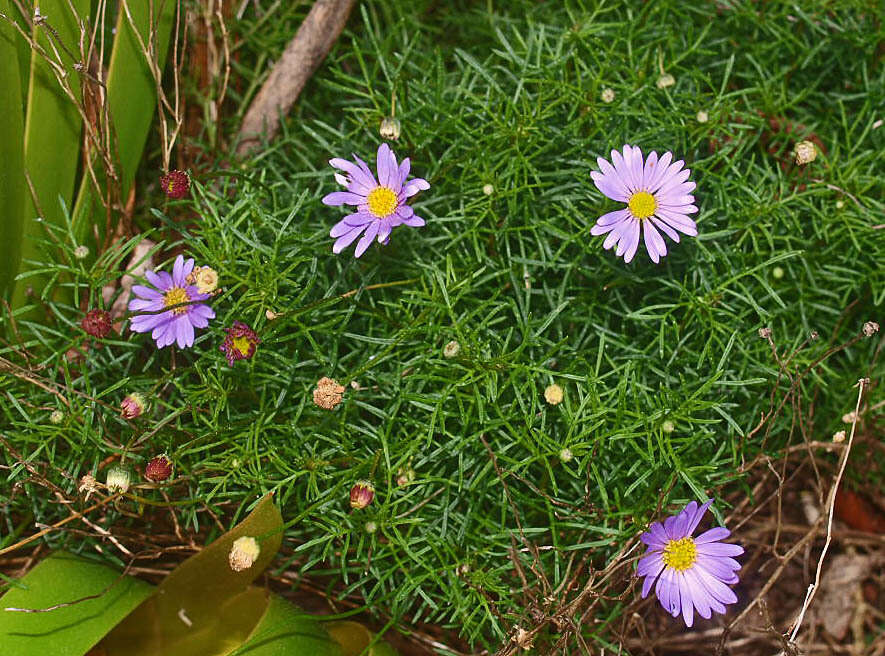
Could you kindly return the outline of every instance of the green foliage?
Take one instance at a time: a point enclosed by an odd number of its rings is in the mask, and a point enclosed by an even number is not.
[[[117,14],[116,34],[107,72],[107,94],[108,110],[114,134],[116,172],[118,188],[112,190],[123,200],[128,197],[157,107],[157,86],[151,66],[155,66],[157,71],[163,70],[173,29],[173,21],[178,3],[170,0],[160,3],[128,2],[128,11],[122,10]],[[84,176],[81,182],[74,214],[76,233],[81,241],[85,241],[95,227],[101,234],[105,226],[105,206],[96,193],[96,182]],[[105,172],[98,158],[93,158],[98,186],[102,193],[109,193]],[[150,63],[145,54],[146,50],[152,54]]]
[[[0,170],[0,208],[23,208],[25,200],[25,181],[21,174],[23,163],[23,107],[21,91],[20,68],[17,44],[18,39],[13,26],[0,19],[0,89],[5,90],[0,95],[0,116],[4,117],[0,125],[0,161],[4,162]],[[23,229],[22,214],[14,211],[5,211],[1,221],[4,236],[0,248],[0,295],[7,295],[17,272]],[[0,13],[9,15],[8,0],[0,0]]]
[[[79,61],[80,21],[89,21],[91,0],[48,0],[40,3],[40,13],[51,18],[51,32],[39,23],[34,25],[32,37],[42,52],[32,51],[24,137],[24,173],[30,181],[21,216],[24,228],[20,249],[21,262],[36,260],[40,251],[39,247],[47,238],[45,225],[63,225],[65,207],[70,207],[79,160],[82,117],[77,105],[81,99],[81,78],[74,66]],[[30,286],[41,298],[45,292],[46,278],[34,278],[15,286],[12,301],[14,308],[26,303],[26,290]],[[7,209],[13,218],[17,211],[13,206]],[[14,176],[22,169],[10,169]]]
[[[3,653],[12,656],[22,656],[32,654],[52,654],[60,656],[82,656],[100,641],[110,629],[153,593],[153,587],[132,577],[121,577],[120,572],[100,564],[67,553],[55,553],[43,559],[0,598],[0,609],[11,608],[37,610],[47,609],[62,604],[64,606],[43,612],[0,611],[0,642],[3,646]],[[93,595],[95,599],[83,599]]]
[[[816,330],[821,337],[794,355],[793,366],[804,369],[880,314],[885,295],[882,184],[878,169],[885,131],[874,128],[885,87],[885,71],[873,60],[873,15],[861,5],[833,10],[827,5],[795,6],[710,3],[437,3],[427,2],[362,2],[343,40],[305,91],[283,134],[243,170],[222,170],[195,185],[196,222],[178,212],[155,210],[140,217],[153,239],[182,235],[164,250],[180,249],[219,271],[224,292],[213,301],[218,317],[187,352],[156,351],[148,336],[125,332],[88,351],[86,366],[72,366],[59,355],[82,339],[75,307],[52,303],[52,324],[24,326],[23,342],[0,353],[23,364],[22,347],[57,379],[68,405],[60,426],[46,420],[59,398],[17,378],[0,381],[2,418],[26,458],[51,463],[62,487],[113,453],[139,463],[164,450],[176,461],[178,479],[170,490],[181,524],[195,530],[213,525],[207,511],[240,512],[255,495],[274,491],[288,521],[279,569],[289,568],[393,620],[432,622],[455,630],[470,642],[496,650],[527,607],[516,565],[545,574],[552,590],[568,588],[584,554],[595,568],[653,519],[663,491],[665,507],[741,488],[740,464],[800,439],[799,424],[815,439],[827,439],[854,404],[856,378],[883,374],[875,340],[863,340],[820,365],[803,383],[803,398],[814,399],[814,425],[801,424],[790,406],[771,426],[769,441],[746,437],[769,407],[770,391],[787,387],[758,328],[769,325],[780,353],[794,351]],[[697,184],[699,238],[684,238],[657,267],[642,254],[626,266],[588,232],[596,217],[614,208],[589,181],[596,159],[627,143],[684,157]],[[403,133],[393,149],[433,185],[414,202],[427,227],[395,229],[389,246],[373,245],[362,259],[332,255],[328,230],[343,213],[319,202],[336,187],[327,159],[352,153],[371,159],[380,140],[377,130],[395,92]],[[265,60],[282,51],[304,7],[282,6],[241,23],[236,71],[250,76],[235,100],[245,103]],[[229,367],[217,348],[233,319],[248,322],[263,338],[254,359]],[[116,276],[117,254],[75,274],[72,282],[98,306],[100,283]],[[349,384],[343,404],[332,413],[312,405],[311,390],[322,375]],[[813,131],[827,148],[806,170],[788,164],[791,143]],[[149,392],[154,409],[132,425],[115,416],[120,398],[131,390]],[[376,501],[364,511],[350,511],[347,490],[362,477],[376,484]],[[46,501],[26,505],[21,495],[10,501],[10,518],[32,512],[46,523],[60,511]],[[601,645],[620,605],[611,601],[599,623],[584,627]],[[542,390],[553,381],[566,390],[562,405],[546,406]],[[107,518],[150,532],[154,519]],[[453,338],[462,345],[459,357],[444,359],[441,348]],[[673,87],[657,89],[661,66],[677,80]],[[397,473],[410,466],[416,480],[398,487]],[[47,495],[16,472],[33,499]],[[607,86],[617,94],[609,105],[599,98]],[[537,563],[523,541],[539,546]]]

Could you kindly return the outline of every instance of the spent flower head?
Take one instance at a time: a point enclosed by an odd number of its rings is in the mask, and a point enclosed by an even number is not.
[[[100,339],[105,338],[110,332],[112,325],[110,314],[106,310],[97,308],[88,311],[81,320],[80,324],[82,329],[91,336]]]
[[[255,538],[250,536],[243,536],[235,540],[229,553],[229,565],[233,571],[238,572],[251,568],[260,555],[260,546]]]
[[[164,193],[171,199],[181,199],[187,196],[190,186],[190,180],[189,176],[186,172],[179,170],[174,170],[160,177],[160,183]]]
[[[332,378],[324,377],[317,382],[317,385],[313,392],[313,399],[315,404],[323,409],[332,410],[340,404],[342,400],[345,388]]]
[[[145,272],[145,277],[152,286],[136,285],[131,288],[136,297],[129,302],[129,311],[141,313],[132,317],[131,330],[139,333],[150,332],[159,349],[177,342],[180,348],[190,347],[194,344],[195,328],[205,328],[215,316],[214,310],[203,302],[210,298],[209,294],[201,293],[196,286],[187,282],[187,278],[194,271],[194,259],[185,260],[180,254],[174,262],[172,273],[151,271]]]
[[[331,229],[330,236],[336,239],[332,251],[337,254],[362,235],[353,255],[359,258],[375,239],[382,244],[388,243],[393,228],[402,225],[420,227],[426,224],[405,201],[431,185],[421,177],[408,180],[411,160],[407,157],[399,165],[393,152],[386,143],[381,143],[377,153],[377,179],[364,161],[354,156],[356,163],[338,158],[331,159],[330,164],[346,174],[335,173],[335,179],[348,190],[329,193],[321,201],[328,206],[352,205],[359,211],[346,216]]]
[[[733,557],[745,552],[741,546],[720,542],[731,534],[725,527],[713,527],[695,538],[691,537],[713,500],[708,499],[701,507],[693,500],[678,514],[667,518],[663,523],[653,523],[639,539],[649,547],[637,566],[637,576],[644,578],[641,597],[645,598],[654,586],[656,595],[663,607],[675,618],[682,614],[686,625],[692,627],[695,609],[701,617],[709,619],[712,612],[726,613],[725,605],[738,602],[735,593],[728,586],[739,581],[735,573],[741,566]]]
[[[653,150],[645,161],[640,148],[625,144],[622,152],[611,150],[612,163],[601,157],[597,158],[600,171],[591,171],[591,176],[597,188],[607,197],[628,204],[625,208],[605,214],[599,218],[591,230],[592,235],[607,235],[602,247],[609,249],[616,245],[615,254],[628,264],[636,254],[642,235],[648,255],[656,263],[667,254],[667,246],[659,230],[678,243],[680,232],[692,236],[698,235],[696,224],[687,215],[698,212],[692,192],[697,184],[687,180],[691,170],[685,169],[683,160],[673,161],[673,154],[669,151],[660,157]]]
[[[162,482],[168,479],[172,473],[173,469],[173,463],[169,457],[165,454],[161,454],[152,458],[147,464],[145,468],[145,478],[152,482]]]
[[[794,152],[795,161],[799,165],[804,165],[814,161],[817,156],[817,150],[814,143],[808,140],[799,142],[795,145]]]
[[[249,326],[242,322],[238,321],[234,321],[232,326],[226,329],[227,334],[223,343],[219,348],[225,355],[230,366],[233,366],[234,362],[239,360],[252,358],[261,340],[257,335]]]

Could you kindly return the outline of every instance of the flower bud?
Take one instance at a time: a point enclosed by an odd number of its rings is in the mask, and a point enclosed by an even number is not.
[[[461,349],[460,344],[456,340],[452,340],[446,344],[443,350],[443,354],[445,358],[450,359],[457,357]]]
[[[60,424],[64,419],[64,413],[60,410],[56,409],[49,414],[49,419],[52,424]]]
[[[416,472],[410,465],[405,467],[401,467],[397,470],[396,479],[397,486],[404,486],[415,480]]]
[[[258,558],[260,553],[260,547],[257,541],[254,537],[244,536],[235,540],[229,554],[229,565],[233,571],[238,572],[251,568],[254,563]]]
[[[663,432],[669,434],[675,432],[675,423],[670,420],[666,420],[662,423],[661,428]]]
[[[554,383],[547,387],[544,392],[544,397],[547,403],[554,406],[562,402],[564,395],[563,389],[558,385]]]
[[[574,456],[572,452],[569,448],[563,448],[559,454],[559,459],[564,463],[570,462]]]
[[[91,336],[100,339],[105,338],[109,333],[111,329],[111,318],[109,313],[102,309],[91,309],[83,318],[80,323],[82,329]]]
[[[350,504],[352,508],[359,510],[363,509],[372,503],[375,495],[375,489],[371,482],[366,480],[362,480],[353,485],[350,492]]]
[[[370,521],[365,524],[364,528],[367,533],[372,534],[376,532],[378,528],[377,522]]]
[[[121,416],[124,418],[129,420],[134,419],[142,415],[146,408],[147,404],[143,396],[138,393],[131,393],[125,397],[121,404]]]
[[[313,399],[315,404],[320,407],[329,410],[333,410],[342,402],[343,394],[345,388],[334,380],[327,377],[322,377],[318,382],[313,394]]]
[[[657,79],[656,84],[657,88],[662,89],[667,88],[675,84],[675,80],[674,76],[668,73],[664,73]]]
[[[390,140],[397,140],[401,133],[401,124],[399,120],[394,117],[385,117],[382,121],[380,125],[379,131],[382,138]]]
[[[493,185],[489,183],[486,183],[482,188],[483,195],[490,196],[493,194],[495,189]]]
[[[807,140],[799,142],[795,145],[794,152],[795,160],[798,165],[803,165],[814,161],[817,156],[817,151],[813,142]]]
[[[709,117],[708,112],[703,110],[699,110],[696,115],[697,122],[703,124],[709,122]]]
[[[106,479],[106,486],[111,494],[118,493],[124,493],[128,491],[130,484],[130,475],[128,469],[116,465],[109,468]]]
[[[779,266],[775,266],[772,271],[772,277],[777,280],[784,278],[785,273],[784,269]]]
[[[173,469],[173,464],[166,454],[162,454],[156,456],[149,461],[145,468],[145,478],[153,483],[162,482],[168,479],[172,473]]]
[[[188,195],[190,184],[190,179],[186,172],[178,170],[174,170],[160,177],[160,183],[164,193],[171,199],[181,199]]]

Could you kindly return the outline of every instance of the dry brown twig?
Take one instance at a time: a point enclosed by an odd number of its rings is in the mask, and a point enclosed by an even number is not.
[[[262,135],[271,140],[279,131],[281,116],[288,114],[306,83],[328,54],[344,27],[356,0],[316,0],[308,15],[276,64],[246,113],[237,138],[237,155],[245,156],[254,151],[260,144]]]

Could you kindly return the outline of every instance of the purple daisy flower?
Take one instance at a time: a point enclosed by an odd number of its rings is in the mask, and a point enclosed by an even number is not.
[[[728,585],[739,581],[735,571],[742,566],[731,557],[741,555],[744,551],[741,546],[719,542],[730,535],[730,531],[723,527],[712,528],[695,538],[691,537],[703,516],[713,502],[709,500],[701,506],[692,500],[678,515],[669,517],[662,523],[653,523],[640,539],[649,547],[637,567],[637,576],[644,577],[641,597],[646,598],[653,585],[661,605],[676,618],[682,613],[686,626],[692,627],[695,608],[704,619],[710,619],[711,611],[726,613],[725,604],[736,603],[737,597]]]
[[[407,182],[410,169],[410,158],[405,158],[399,165],[393,152],[385,142],[379,147],[377,153],[377,180],[365,162],[354,155],[355,163],[339,158],[330,159],[330,164],[337,169],[344,171],[346,175],[335,173],[335,179],[348,190],[330,193],[322,199],[323,203],[330,206],[349,205],[357,207],[358,211],[348,215],[331,229],[330,236],[336,239],[332,249],[335,254],[339,253],[361,235],[354,254],[358,258],[364,253],[374,239],[383,244],[388,243],[392,229],[402,224],[417,228],[426,224],[405,201],[430,185],[424,178],[413,178]]]
[[[613,149],[611,155],[614,166],[602,157],[596,158],[600,171],[590,172],[596,186],[607,197],[627,204],[627,208],[601,215],[591,230],[592,235],[608,234],[603,244],[606,250],[617,244],[616,255],[629,264],[637,250],[641,232],[649,255],[656,264],[667,253],[667,246],[658,229],[676,242],[680,241],[679,232],[692,236],[698,235],[696,223],[687,215],[698,212],[692,192],[697,184],[688,180],[690,169],[682,169],[685,163],[681,160],[671,163],[674,155],[669,151],[659,158],[654,150],[644,162],[640,148],[624,144],[623,154]]]
[[[166,271],[155,272],[151,271],[145,272],[145,277],[153,287],[138,285],[133,286],[132,290],[136,298],[130,301],[128,309],[133,312],[145,312],[132,317],[131,330],[139,333],[150,332],[159,349],[176,342],[180,348],[191,347],[194,342],[194,328],[205,328],[215,316],[213,309],[202,302],[210,298],[211,294],[200,293],[196,286],[188,282],[188,277],[194,269],[194,260],[189,258],[186,262],[180,254],[175,261],[171,275]]]

